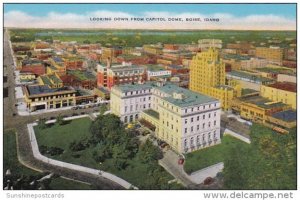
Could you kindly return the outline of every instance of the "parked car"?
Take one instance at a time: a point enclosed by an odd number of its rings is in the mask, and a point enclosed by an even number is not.
[[[179,158],[181,159],[178,159],[178,163],[179,165],[183,165],[183,164],[185,160],[183,158]]]

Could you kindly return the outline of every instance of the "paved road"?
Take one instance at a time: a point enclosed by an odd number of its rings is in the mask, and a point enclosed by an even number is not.
[[[51,164],[42,162],[34,158],[33,153],[31,149],[30,143],[30,139],[28,135],[27,128],[26,124],[31,123],[35,120],[41,118],[46,118],[55,117],[59,114],[69,116],[75,113],[79,114],[83,112],[87,113],[93,111],[93,108],[77,110],[71,110],[59,111],[51,113],[44,113],[39,115],[29,116],[13,116],[13,113],[18,113],[15,106],[16,100],[14,94],[15,83],[13,75],[14,70],[15,70],[12,56],[11,51],[9,44],[9,37],[6,30],[4,33],[4,63],[7,67],[6,71],[7,73],[7,83],[4,84],[4,87],[8,87],[8,97],[4,97],[4,130],[7,129],[12,128],[16,130],[18,156],[21,163],[33,169],[41,171],[49,171],[68,178],[81,181],[90,183],[100,189],[125,189],[117,184],[111,181],[88,173],[80,172],[62,167],[55,166]]]

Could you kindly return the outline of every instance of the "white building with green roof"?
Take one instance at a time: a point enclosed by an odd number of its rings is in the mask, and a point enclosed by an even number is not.
[[[155,132],[156,137],[168,143],[172,148],[179,153],[185,153],[217,144],[221,143],[220,136],[220,118],[221,112],[220,103],[217,99],[182,88],[170,83],[164,83],[160,82],[156,83],[148,82],[144,84],[131,84],[116,86],[112,88],[111,95],[111,108],[113,113],[120,117],[123,122],[127,123],[132,122],[138,119],[143,124]]]

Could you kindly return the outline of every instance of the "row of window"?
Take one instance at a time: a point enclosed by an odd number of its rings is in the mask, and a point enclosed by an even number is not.
[[[212,139],[210,131],[207,135],[207,140],[204,138],[206,138],[206,134],[202,134],[202,139],[200,142],[200,137],[199,135],[194,138],[195,137],[191,137],[189,140],[190,141],[189,143],[190,145],[188,146],[193,147],[195,145],[195,141],[197,145],[198,143],[198,145],[202,143],[202,144],[207,142],[211,142],[212,140],[216,140],[218,139],[216,134],[216,130],[215,132],[214,130],[213,137]],[[187,148],[188,145],[188,139],[185,139],[184,142],[184,148]]]
[[[139,102],[138,101],[138,98],[133,98],[131,98],[130,101],[130,103],[133,103],[134,101],[134,99],[136,100],[135,103]],[[147,97],[142,97],[144,98],[139,98],[140,100],[140,102],[145,102],[147,98]],[[149,100],[151,100],[151,96],[148,96],[148,101]],[[128,101],[125,101],[125,105],[127,102]]]
[[[142,90],[127,92],[125,92],[125,96],[136,94],[142,94],[148,92],[150,93],[151,91],[151,89],[146,89],[148,90]]]
[[[199,131],[200,129],[200,125],[199,124],[195,126],[196,128],[196,131]],[[206,127],[206,123],[202,123],[202,129],[205,129]],[[194,130],[194,127],[194,126],[191,126],[190,129],[191,134]],[[208,122],[207,127],[210,128],[211,126],[211,122]],[[185,134],[187,134],[188,130],[188,128],[185,128],[184,131]],[[217,125],[216,120],[214,120],[213,125],[214,126],[216,126]]]
[[[198,121],[200,120],[200,116],[199,114],[196,118],[195,116],[195,120]],[[194,117],[190,117],[190,122],[193,123],[194,121]],[[203,121],[204,119],[205,121],[206,116],[204,113],[202,116]],[[208,118],[211,118],[211,113],[208,113]],[[185,124],[187,124],[188,120],[189,119],[185,119]],[[216,112],[215,111],[213,115],[214,115],[215,118],[216,116]]]
[[[152,108],[151,107],[151,103],[149,103],[148,106],[148,108],[146,104],[140,105],[140,109]],[[139,110],[138,105],[140,104],[136,104],[135,109],[135,111],[138,111]],[[133,105],[130,105],[129,109],[130,107],[129,111],[132,112],[133,110]],[[128,106],[125,106],[125,114],[128,110]]]
[[[32,101],[36,101],[34,102],[40,101],[53,99],[64,98],[68,97],[75,96],[75,94],[70,95],[72,94],[66,94],[64,95],[55,95],[51,96],[43,97],[32,98]]]

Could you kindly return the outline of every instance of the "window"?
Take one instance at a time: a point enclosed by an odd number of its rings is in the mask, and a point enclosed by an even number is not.
[[[185,119],[185,124],[187,124],[187,119]]]
[[[185,109],[185,113],[187,113],[187,109]]]
[[[144,98],[144,101],[146,101],[146,98]]]
[[[191,119],[191,122],[193,122],[193,116]]]
[[[214,131],[214,136],[213,136],[216,140],[216,131]]]
[[[199,125],[197,125],[197,130],[199,130]]]
[[[191,108],[191,112],[193,112],[193,108]]]
[[[202,126],[203,130],[205,127],[205,123],[203,123]]]
[[[197,121],[199,121],[199,118],[201,117],[197,116]]]
[[[190,145],[191,147],[194,146],[194,140],[193,136],[190,140]]]
[[[203,119],[205,119],[205,115],[203,115]]]
[[[193,132],[193,125],[191,128],[191,132]]]
[[[150,109],[151,105],[149,102],[149,107]]]
[[[184,143],[184,147],[187,147],[187,140],[185,138]]]
[[[203,106],[203,109],[205,109],[205,106]]]
[[[214,117],[216,117],[216,112],[214,112]]]
[[[214,122],[214,126],[216,126],[216,119]]]
[[[145,103],[143,106],[144,110],[146,107]]]
[[[128,118],[129,117],[125,116],[124,121],[126,124],[128,122]]]
[[[187,128],[185,128],[185,133],[187,133]]]
[[[201,143],[200,142],[200,139],[198,135],[196,139],[197,144]]]
[[[211,116],[211,114],[209,112],[208,118],[212,117]]]
[[[211,123],[209,121],[208,126],[209,127],[210,127]]]
[[[125,106],[125,112],[127,112],[127,106]]]

